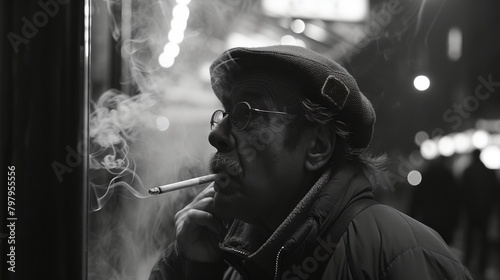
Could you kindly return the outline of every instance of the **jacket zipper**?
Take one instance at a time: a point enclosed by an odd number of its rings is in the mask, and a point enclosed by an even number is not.
[[[245,257],[247,257],[250,255],[245,252],[237,249],[235,249],[230,247],[226,247],[223,249],[227,250],[232,251],[241,255]],[[241,275],[243,279],[246,279],[245,274],[243,274],[241,268],[237,265],[235,263],[231,264],[229,261],[228,263]]]
[[[250,255],[245,252],[237,249],[236,249],[229,247],[225,247],[224,249],[233,251],[237,253],[246,257],[247,257],[249,256]]]
[[[282,251],[286,249],[285,245],[283,245],[278,252],[276,257],[275,268],[274,280],[276,280],[278,279],[279,267],[280,260]]]

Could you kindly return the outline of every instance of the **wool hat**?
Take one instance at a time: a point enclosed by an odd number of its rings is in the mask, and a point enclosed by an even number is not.
[[[353,148],[361,149],[367,147],[371,141],[375,119],[375,112],[369,100],[361,93],[355,80],[342,66],[323,55],[299,46],[283,45],[252,48],[244,48],[240,47],[230,49],[221,54],[210,66],[211,83],[215,94],[221,101],[228,93],[221,84],[228,83],[247,73],[262,71],[275,71],[292,79],[298,80],[307,88],[301,92],[303,96],[333,111],[336,119],[344,123],[349,133],[347,141]]]

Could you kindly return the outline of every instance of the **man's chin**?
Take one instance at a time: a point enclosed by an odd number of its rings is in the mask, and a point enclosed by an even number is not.
[[[216,192],[214,196],[214,200],[215,212],[218,216],[224,219],[230,219],[239,218],[239,213],[245,209],[240,209],[242,206],[242,194],[238,192],[230,193]]]
[[[216,210],[224,211],[225,212],[234,209],[235,205],[235,194],[229,194],[220,192],[216,192],[214,196],[214,203]]]

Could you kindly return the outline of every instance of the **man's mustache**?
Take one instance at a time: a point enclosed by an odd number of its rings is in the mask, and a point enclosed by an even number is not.
[[[210,169],[213,173],[216,172],[227,172],[230,176],[243,177],[243,170],[238,160],[235,159],[228,154],[224,153],[217,152],[213,156],[210,161]]]

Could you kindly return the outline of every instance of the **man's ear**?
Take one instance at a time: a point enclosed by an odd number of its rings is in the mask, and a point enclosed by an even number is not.
[[[316,128],[315,134],[311,139],[307,152],[305,162],[305,166],[306,170],[311,171],[316,171],[320,169],[328,163],[333,155],[333,153],[336,141],[336,136],[332,128],[325,125],[321,125]]]

